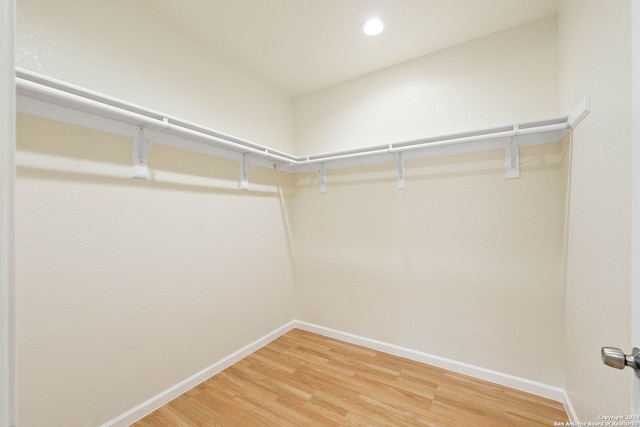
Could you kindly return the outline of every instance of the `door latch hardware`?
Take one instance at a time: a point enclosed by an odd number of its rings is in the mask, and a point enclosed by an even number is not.
[[[617,369],[623,369],[627,366],[633,368],[637,377],[640,378],[640,349],[633,347],[631,355],[625,355],[623,351],[618,348],[610,347],[602,347],[601,354],[603,363]]]

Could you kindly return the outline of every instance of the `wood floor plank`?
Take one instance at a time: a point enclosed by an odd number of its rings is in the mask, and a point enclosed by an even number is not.
[[[393,426],[402,427],[425,426],[436,427],[473,426],[494,427],[517,426],[550,426],[556,421],[569,421],[561,403],[484,381],[301,330],[294,329],[134,424],[135,427],[240,426]]]

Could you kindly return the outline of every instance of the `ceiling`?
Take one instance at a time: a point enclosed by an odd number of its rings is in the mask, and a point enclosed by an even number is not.
[[[485,35],[556,13],[559,0],[180,0],[142,0],[145,4],[163,15],[183,31],[202,40],[217,51],[241,64],[291,97],[295,97],[319,89]],[[373,15],[385,20],[386,28],[382,34],[374,37],[365,36],[360,30],[361,23]]]

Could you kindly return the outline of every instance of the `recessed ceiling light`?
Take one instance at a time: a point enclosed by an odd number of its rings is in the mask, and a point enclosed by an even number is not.
[[[364,22],[361,27],[363,33],[370,36],[374,36],[379,34],[383,31],[385,26],[384,21],[378,18],[371,18]]]

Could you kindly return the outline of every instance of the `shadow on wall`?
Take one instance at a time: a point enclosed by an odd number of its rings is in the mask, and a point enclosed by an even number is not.
[[[449,155],[434,157],[427,157],[416,159],[408,159],[405,166],[406,170],[407,189],[411,188],[411,181],[415,182],[476,176],[493,176],[505,178],[504,155],[503,149],[490,151]],[[327,176],[328,191],[333,187],[342,187],[358,185],[389,184],[389,188],[395,188],[396,176],[395,166],[390,156],[389,162],[385,163],[337,169],[327,169]],[[520,152],[521,179],[526,179],[526,175],[536,173],[561,169],[565,142],[525,147],[521,147]],[[319,188],[320,182],[315,173],[296,174],[294,178],[296,190]]]
[[[245,191],[239,189],[240,167],[238,162],[191,152],[158,144],[152,145],[149,154],[149,179],[132,179],[132,146],[130,138],[19,113],[17,123],[17,137],[16,170],[18,179],[72,183],[82,185],[107,186],[140,191],[168,191],[180,193],[195,193],[217,197],[223,205],[236,202],[251,207],[251,199],[272,199],[277,200],[282,220],[281,228],[285,231],[290,261],[293,261],[293,241],[291,219],[292,199],[294,195],[292,176],[284,172],[258,167],[253,169],[249,177],[249,189]]]
[[[238,162],[195,153],[157,144],[152,145],[149,154],[149,180],[132,179],[131,152],[131,139],[124,137],[19,113],[18,117],[17,172],[19,177],[25,178],[44,179],[145,188],[257,197],[287,197],[292,186],[291,177],[286,173],[258,167],[252,170],[249,180],[249,191],[239,190],[240,167]]]

